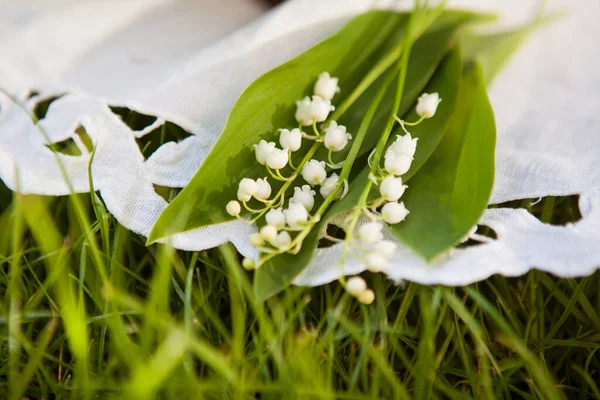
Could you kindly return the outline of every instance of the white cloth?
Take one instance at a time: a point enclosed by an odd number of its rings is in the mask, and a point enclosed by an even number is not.
[[[0,178],[14,191],[62,196],[69,191],[55,158],[59,157],[75,192],[89,192],[87,169],[90,155],[81,144],[82,156],[68,156],[50,151],[47,144],[71,138],[80,143],[74,128],[83,126],[97,147],[92,167],[94,186],[120,224],[145,236],[167,204],[154,190],[153,185],[182,187],[189,181],[217,139],[231,107],[242,90],[257,77],[335,32],[351,17],[374,6],[385,6],[396,2],[361,0],[293,0],[266,13],[264,6],[253,0],[188,1],[164,0],[109,0],[87,1],[62,0],[50,8],[43,2],[14,0],[0,4],[0,86],[32,108],[40,99],[60,95],[39,125],[48,136],[48,142],[24,112],[6,96],[0,94]],[[495,229],[498,239],[483,245],[454,251],[429,265],[401,245],[396,260],[384,271],[391,279],[455,285],[471,283],[496,273],[515,276],[535,267],[563,276],[582,276],[593,272],[600,264],[600,203],[600,179],[595,161],[600,152],[600,141],[595,129],[599,124],[600,57],[595,50],[600,28],[596,23],[600,8],[598,1],[551,0],[550,8],[569,7],[571,15],[535,33],[490,89],[498,126],[497,171],[492,202],[552,195],[580,194],[583,220],[566,227],[545,225],[523,210],[489,209],[480,222]],[[243,255],[254,253],[247,238],[254,229],[236,221],[180,233],[171,240],[176,248],[199,251],[231,240]],[[365,269],[358,260],[339,267],[339,246],[319,250],[308,268],[295,280],[298,285],[317,285],[336,279],[341,273],[354,274]],[[456,0],[450,4],[500,12],[509,25],[527,21],[536,9],[537,1]],[[193,134],[183,141],[166,143],[145,160],[135,140],[167,120],[177,124]],[[134,133],[107,106],[123,106],[159,118],[152,127]],[[33,90],[40,94],[26,99]]]

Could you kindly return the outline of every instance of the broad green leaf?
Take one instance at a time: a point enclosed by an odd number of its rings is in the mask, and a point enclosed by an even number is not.
[[[328,221],[355,206],[367,180],[368,171],[366,167],[363,172],[350,184],[351,189],[347,196],[333,205],[322,221],[304,241],[302,249],[299,254],[295,255],[284,254],[274,258],[256,271],[254,283],[255,292],[260,298],[265,299],[275,294],[290,284],[312,258],[318,242],[318,234],[326,225]],[[422,166],[431,155],[442,139],[447,130],[457,103],[462,70],[462,65],[460,51],[455,48],[443,60],[430,81],[425,88],[424,92],[438,92],[443,100],[438,109],[436,116],[413,128],[412,133],[419,138],[419,145],[410,173],[414,174],[418,168]],[[405,117],[409,121],[417,119],[416,113],[413,111]]]
[[[403,201],[411,212],[404,222],[392,226],[392,230],[403,242],[429,261],[458,243],[479,220],[488,204],[492,189],[494,176],[495,124],[493,112],[488,99],[483,74],[480,66],[476,64],[465,73],[461,85],[458,103],[448,131],[428,161],[410,181],[410,186],[403,197]]]
[[[465,20],[460,15],[448,14],[441,17],[413,44],[411,51],[402,101],[399,110],[392,110],[397,82],[395,81],[391,84],[369,127],[368,131],[358,156],[368,153],[376,144],[391,114],[404,115],[410,110],[438,67],[440,62],[455,42],[457,30]],[[363,118],[365,111],[369,106],[383,79],[371,87],[366,95],[361,97],[341,120],[350,132],[356,132]],[[349,150],[349,145],[346,150],[336,154],[335,160],[344,160]]]
[[[237,185],[243,177],[263,177],[266,173],[264,167],[256,162],[252,146],[262,139],[277,142],[277,129],[297,126],[294,116],[295,102],[312,92],[312,87],[319,73],[327,71],[340,79],[339,84],[344,90],[334,100],[334,104],[340,104],[348,93],[370,69],[374,58],[378,58],[391,47],[390,38],[400,36],[408,15],[378,11],[364,14],[352,20],[341,31],[290,61],[270,71],[256,80],[243,92],[230,113],[225,128],[215,146],[190,182],[160,216],[149,237],[149,242],[178,232],[233,219],[224,211],[224,205],[236,196]]]
[[[231,112],[221,136],[213,149],[191,181],[160,216],[148,239],[150,243],[169,235],[199,227],[228,221],[233,218],[225,212],[224,205],[236,196],[237,184],[244,177],[258,178],[266,175],[265,169],[255,161],[252,146],[262,139],[277,142],[277,129],[297,126],[294,119],[295,101],[311,93],[313,83],[320,72],[327,71],[340,78],[342,93],[334,98],[334,104],[341,104],[344,99],[373,66],[378,59],[389,52],[402,38],[409,14],[384,11],[372,11],[357,17],[347,24],[341,31],[290,61],[261,76],[243,92]],[[403,108],[413,103],[451,43],[457,29],[466,23],[482,17],[475,14],[447,11],[442,14],[415,45],[419,50],[411,60],[406,89],[407,96]],[[352,130],[356,123],[352,116],[361,116],[374,93],[369,89],[339,121]],[[377,139],[378,131],[374,129],[367,142],[372,146]],[[274,191],[280,187],[271,180]],[[302,158],[302,150],[293,157]]]

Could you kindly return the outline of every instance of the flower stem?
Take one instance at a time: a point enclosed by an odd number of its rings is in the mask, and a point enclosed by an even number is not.
[[[408,126],[415,126],[421,123],[425,118],[425,116],[419,117],[421,118],[416,121],[411,123],[412,122],[407,122],[400,119],[396,116],[394,116],[395,119],[403,125]]]
[[[411,15],[406,31],[405,39],[402,43],[406,45],[401,58],[399,58],[398,66],[400,73],[397,85],[396,94],[392,110],[398,110],[400,106],[403,93],[410,51],[413,41],[413,27],[415,22],[415,18],[418,10],[416,8]],[[346,232],[346,238],[351,240],[359,217],[364,208],[366,208],[368,197],[372,187],[373,181],[369,179],[366,183],[347,225],[344,228]],[[370,174],[375,175],[379,168],[380,160],[394,125],[395,116],[393,113],[388,120],[384,132],[380,137],[375,149],[375,153],[371,159]],[[432,14],[438,14],[433,11],[429,16]],[[423,25],[429,25],[426,21]]]

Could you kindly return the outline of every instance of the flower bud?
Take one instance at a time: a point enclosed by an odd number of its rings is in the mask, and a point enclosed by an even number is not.
[[[327,149],[335,152],[340,151],[344,149],[348,142],[353,136],[346,132],[346,127],[342,125],[338,125],[335,121],[332,121],[325,132],[324,140],[324,144]]]
[[[372,304],[375,298],[375,295],[372,289],[367,289],[358,297],[358,301],[363,304],[368,305]]]
[[[277,236],[278,232],[277,228],[275,226],[271,225],[265,225],[267,226],[263,226],[260,230],[260,236],[265,240],[270,242],[271,241]]]
[[[383,225],[378,222],[369,222],[364,224],[359,228],[358,233],[359,238],[363,243],[368,244],[373,244],[382,240],[383,238],[383,232],[382,234]]]
[[[257,186],[256,182],[252,179],[248,178],[243,178],[240,182],[238,187],[237,196],[240,201],[249,201],[256,192],[257,190]]]
[[[330,112],[335,110],[335,107],[331,105],[330,100],[323,99],[319,96],[312,96],[312,101],[310,107],[310,115],[311,119],[315,122],[322,122],[326,120]]]
[[[232,216],[236,216],[240,214],[241,210],[240,202],[233,200],[226,205],[226,210],[228,214]]]
[[[412,138],[411,133],[407,133],[403,136],[398,135],[395,142],[387,149],[393,151],[397,156],[404,155],[412,159],[416,151],[417,144],[418,138]]]
[[[311,107],[312,101],[311,103],[310,97],[306,96],[301,100],[296,102],[297,109],[295,115],[295,119],[300,123],[305,126],[309,126],[313,124],[314,119],[311,115]]]
[[[354,276],[347,280],[345,288],[347,292],[351,295],[355,297],[359,296],[367,290],[367,283],[363,278],[358,276]]]
[[[438,93],[426,94],[428,93],[424,93],[418,98],[418,102],[416,108],[417,113],[420,117],[429,118],[433,117],[435,115],[438,105],[441,101]]]
[[[314,199],[315,191],[313,191],[309,185],[304,185],[301,187],[294,187],[294,196],[290,199],[290,203],[300,204],[304,206],[307,211],[311,211],[314,205]]]
[[[265,140],[261,140],[258,144],[253,145],[255,151],[255,155],[258,162],[263,165],[265,164],[268,156],[275,148],[275,142],[266,142]]]
[[[255,268],[255,263],[253,259],[246,257],[248,258],[244,258],[242,262],[242,266],[247,270],[251,270]]]
[[[300,149],[302,140],[302,132],[297,128],[291,130],[285,129],[280,129],[280,137],[279,141],[282,148],[290,150],[292,153]]]
[[[335,94],[340,91],[338,84],[339,79],[331,77],[328,72],[324,72],[319,75],[314,87],[314,94],[319,96],[324,99],[328,100],[332,100]]]
[[[386,267],[387,261],[381,254],[377,253],[369,253],[365,258],[365,262],[367,270],[375,273],[380,272]]]
[[[267,177],[263,178],[261,178],[256,180],[257,190],[255,194],[257,198],[265,200],[269,198],[272,190],[270,185],[267,180]]]
[[[261,234],[255,232],[250,235],[250,241],[251,245],[258,248],[259,247],[263,245],[265,241]]]
[[[287,231],[281,231],[271,242],[272,245],[277,248],[281,249],[286,247],[290,245],[291,241],[291,237]]]
[[[400,222],[404,220],[409,213],[405,206],[403,202],[399,203],[395,202],[389,202],[382,207],[381,213],[385,221],[390,224],[395,224]]]
[[[326,177],[325,162],[312,159],[304,165],[301,173],[303,178],[307,182],[311,185],[314,185],[323,183]]]
[[[286,222],[285,220],[285,216],[281,207],[277,209],[272,209],[267,212],[265,216],[267,224],[270,225],[274,226],[278,229],[280,229],[284,227]]]
[[[393,177],[386,177],[381,183],[379,188],[381,194],[386,200],[391,201],[397,201],[403,194],[405,190],[408,186],[402,184],[402,178]]]
[[[339,176],[335,173],[333,173],[323,181],[322,185],[319,190],[321,195],[323,198],[327,198],[335,189],[337,185],[339,180]]]
[[[391,150],[389,148],[385,154],[384,167],[389,173],[396,175],[402,175],[406,173],[410,168],[413,159],[405,155],[398,155]]]
[[[288,149],[279,149],[275,148],[267,157],[267,164],[270,168],[275,170],[284,168],[287,164],[288,160]]]
[[[293,203],[289,205],[288,209],[284,211],[285,217],[286,217],[286,221],[290,228],[295,229],[301,229],[308,219],[308,213],[305,207],[301,204]]]
[[[397,244],[391,241],[384,240],[374,244],[373,251],[381,255],[385,260],[390,260],[394,258],[397,250]]]

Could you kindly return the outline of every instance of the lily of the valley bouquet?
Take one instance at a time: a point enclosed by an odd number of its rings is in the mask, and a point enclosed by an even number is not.
[[[483,70],[476,60],[499,41],[464,33],[467,26],[487,20],[486,15],[417,6],[412,12],[371,11],[352,20],[341,31],[292,60],[261,76],[245,90],[234,106],[218,141],[192,180],[161,215],[149,238],[150,242],[202,226],[238,219],[257,227],[249,239],[257,254],[243,259],[243,266],[255,271],[255,291],[264,299],[285,288],[308,264],[317,248],[342,243],[343,253],[334,268],[342,270],[347,259],[361,260],[369,271],[380,272],[395,255],[398,240],[429,261],[437,258],[469,237],[489,202],[494,174],[495,122],[484,83],[494,71]],[[341,282],[349,293],[367,305],[375,296],[362,278],[353,277]]]

